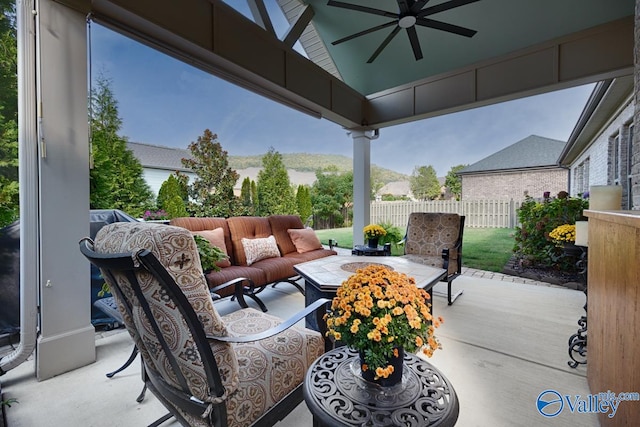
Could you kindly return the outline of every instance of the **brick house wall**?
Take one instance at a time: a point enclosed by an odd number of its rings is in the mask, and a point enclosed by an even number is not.
[[[568,191],[568,170],[563,168],[550,168],[525,171],[498,171],[490,173],[467,174],[462,176],[462,200],[487,199],[512,199],[516,201],[522,201],[525,197],[525,193],[535,198],[541,198],[544,192],[549,191],[553,196],[562,191]]]
[[[633,134],[633,124],[634,106],[631,98],[615,114],[605,128],[601,131],[593,142],[571,165],[571,176],[570,195],[575,196],[588,190],[589,186],[596,185],[622,185],[623,191],[622,209],[632,208],[632,202],[629,197],[631,184],[630,180],[632,167],[630,155],[631,149],[630,145]]]

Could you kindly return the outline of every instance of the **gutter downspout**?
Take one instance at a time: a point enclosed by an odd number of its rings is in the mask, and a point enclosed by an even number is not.
[[[37,14],[34,0],[16,0],[18,70],[18,127],[19,161],[20,231],[20,343],[14,351],[0,360],[0,376],[24,362],[33,352],[36,346],[38,315],[38,292],[40,280],[39,231],[39,186],[38,129],[36,108],[37,100],[36,81],[37,83],[36,24]]]

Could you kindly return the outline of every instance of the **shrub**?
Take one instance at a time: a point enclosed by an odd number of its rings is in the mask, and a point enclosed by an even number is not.
[[[162,209],[155,211],[151,211],[149,210],[145,211],[142,217],[144,221],[161,220],[168,220],[169,218],[167,212]]]
[[[206,273],[210,271],[218,271],[221,269],[215,264],[219,261],[227,259],[228,257],[221,249],[213,245],[205,238],[199,235],[193,235],[198,250],[203,271]]]
[[[385,235],[379,238],[379,244],[383,245],[386,243],[390,243],[395,246],[405,237],[400,229],[400,228],[393,225],[389,222],[380,223],[380,226],[385,229],[386,233]]]
[[[188,212],[187,212],[185,204],[183,200],[180,196],[176,194],[165,202],[166,210],[167,215],[170,219],[175,218],[188,216]]]
[[[516,227],[514,252],[526,262],[537,267],[550,268],[571,271],[575,270],[575,259],[565,255],[563,249],[555,244],[549,233],[557,227],[563,224],[574,224],[583,217],[583,210],[588,208],[588,200],[580,197],[569,197],[567,192],[562,191],[554,198],[546,196],[542,201],[537,201],[528,196],[518,211],[518,217],[521,224],[520,227]]]

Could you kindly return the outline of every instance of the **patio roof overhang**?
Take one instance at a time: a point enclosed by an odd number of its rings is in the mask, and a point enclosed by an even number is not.
[[[392,19],[331,6],[324,0],[277,0],[291,23],[291,30],[281,41],[272,30],[265,15],[253,22],[224,2],[209,0],[170,1],[55,0],[91,16],[104,25],[226,80],[317,117],[323,117],[349,129],[375,129],[629,74],[633,71],[634,0],[580,0],[521,2],[506,0],[483,0],[434,14],[433,18],[478,30],[472,39],[429,28],[416,27],[424,58],[416,61],[403,30],[371,64],[366,60],[386,35],[388,30],[378,31],[333,46],[337,39]],[[359,3],[385,10],[398,10],[394,0],[378,0]],[[297,34],[311,61],[295,51],[291,34]],[[250,3],[261,4],[262,0],[251,0]]]
[[[560,166],[569,166],[587,149],[606,125],[617,113],[620,108],[624,108],[631,101],[634,91],[634,76],[624,76],[620,78],[603,80],[596,85],[583,111],[558,160]]]
[[[319,0],[307,1],[313,11],[294,15],[300,19],[281,41],[269,29],[267,17],[255,6],[262,27],[219,0],[27,0],[18,2],[20,63],[19,94],[23,105],[19,119],[19,140],[21,151],[21,258],[30,261],[21,267],[21,292],[30,305],[21,312],[39,322],[37,376],[41,380],[95,361],[94,336],[85,295],[77,289],[88,281],[89,269],[77,250],[77,240],[88,233],[89,153],[87,116],[86,23],[87,16],[121,33],[233,83],[314,116],[326,118],[351,131],[354,148],[354,230],[369,219],[369,141],[376,138],[380,128],[539,93],[634,74],[634,0],[578,0],[522,2],[507,0],[484,0],[437,14],[436,19],[479,30],[469,43],[431,31],[417,35],[426,58],[416,61],[403,34],[393,40],[371,65],[366,58],[381,42],[380,35],[370,34],[332,47],[332,41],[381,23],[378,17],[345,10],[338,11]],[[318,65],[291,48],[298,35],[310,37],[302,44],[319,46]],[[378,0],[365,3],[380,9],[394,8],[392,0]],[[12,369],[18,356],[3,359],[0,369]],[[279,0],[282,6],[300,7],[299,0]],[[306,33],[311,24],[317,35]],[[29,343],[21,354],[30,354]],[[262,0],[249,0],[258,7]]]

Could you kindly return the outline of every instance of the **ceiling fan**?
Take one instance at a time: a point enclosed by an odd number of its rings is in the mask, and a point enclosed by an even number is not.
[[[467,37],[473,37],[477,31],[463,27],[428,18],[428,16],[476,2],[481,0],[452,0],[433,6],[424,8],[430,0],[397,0],[399,12],[391,12],[369,7],[339,1],[329,0],[326,5],[392,18],[392,21],[375,26],[332,42],[333,46],[379,30],[393,26],[393,29],[368,60],[367,63],[372,63],[398,33],[405,28],[416,60],[422,60],[423,56],[415,25],[427,27]]]

